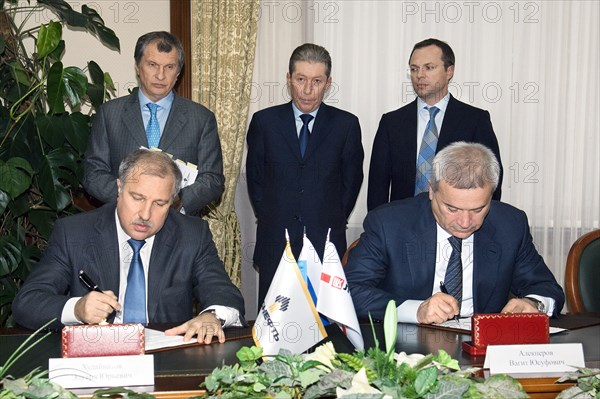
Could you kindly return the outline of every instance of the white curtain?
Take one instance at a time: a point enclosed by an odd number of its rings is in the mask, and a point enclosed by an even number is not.
[[[360,119],[366,158],[364,164],[365,180],[350,221],[348,232],[348,243],[360,235],[366,210],[367,175],[373,139],[382,114],[407,104],[414,96],[407,71],[408,58],[414,43],[432,36],[450,43],[456,55],[456,70],[449,90],[458,99],[489,111],[499,142],[505,172],[502,200],[524,210],[528,215],[535,244],[559,282],[563,284],[566,257],[571,244],[583,233],[599,228],[600,212],[600,125],[599,121],[600,3],[595,1],[478,1],[474,2],[372,1],[267,1],[262,1],[250,113],[289,100],[285,87],[285,78],[289,56],[295,47],[305,42],[313,42],[324,46],[330,51],[333,61],[332,75],[334,84],[325,102],[356,114]],[[242,275],[247,295],[252,291],[254,275],[251,259],[256,224],[248,199],[243,172],[237,190],[236,207],[242,226],[244,268]],[[248,315],[255,310],[249,305]]]

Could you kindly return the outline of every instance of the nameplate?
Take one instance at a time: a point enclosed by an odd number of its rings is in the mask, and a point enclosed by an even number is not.
[[[533,374],[550,376],[568,372],[576,371],[576,367],[585,367],[583,349],[581,343],[568,343],[564,344],[542,344],[520,345],[488,345],[487,352],[484,364],[484,368],[488,368],[491,374],[499,374],[501,373],[515,375]]]
[[[130,355],[125,356],[80,357],[76,358],[49,358],[49,379],[65,388],[90,388],[124,386],[154,385],[154,360],[153,355]]]

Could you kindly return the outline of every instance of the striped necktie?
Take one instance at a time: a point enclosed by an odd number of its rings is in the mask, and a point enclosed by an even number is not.
[[[438,133],[435,121],[435,117],[439,111],[439,108],[435,107],[430,107],[428,110],[430,114],[430,118],[425,131],[417,159],[417,165],[415,191],[415,195],[428,191],[428,181],[431,173],[433,160],[436,150],[438,138]]]
[[[462,248],[462,239],[452,236],[448,238],[448,239],[453,249],[449,260],[445,276],[444,284],[449,294],[450,295],[457,299],[459,311],[461,307],[462,297],[462,287],[463,275],[461,254]]]

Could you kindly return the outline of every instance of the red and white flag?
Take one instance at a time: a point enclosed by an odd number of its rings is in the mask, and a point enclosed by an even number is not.
[[[364,342],[349,289],[347,280],[338,254],[334,244],[330,242],[328,237],[325,247],[319,287],[317,297],[317,308],[318,312],[327,317],[329,321],[337,323],[344,332],[352,344],[358,349],[364,349]]]

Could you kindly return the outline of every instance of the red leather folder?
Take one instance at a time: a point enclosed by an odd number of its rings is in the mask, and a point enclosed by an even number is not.
[[[144,326],[140,324],[108,324],[104,325],[83,325],[65,326],[62,330],[62,358],[105,356],[138,355],[145,354],[145,339]]]
[[[487,346],[492,345],[535,344],[549,343],[549,318],[546,314],[538,313],[531,313],[509,314],[502,313],[500,314],[477,314],[472,316],[472,341],[466,341],[462,343],[463,350],[474,356],[485,355]]]

